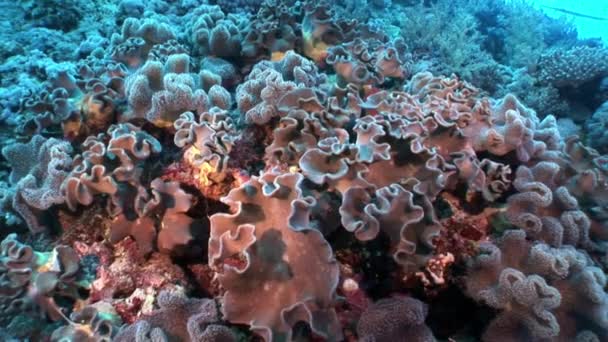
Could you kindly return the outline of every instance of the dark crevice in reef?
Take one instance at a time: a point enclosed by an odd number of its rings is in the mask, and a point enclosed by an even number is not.
[[[439,220],[451,217],[454,213],[449,203],[440,196],[438,196],[436,200],[432,203],[435,211]]]
[[[189,185],[182,184],[182,189],[193,196],[194,199],[193,204],[187,213],[194,220],[190,226],[190,232],[193,238],[187,245],[176,248],[176,250],[172,252],[172,256],[176,261],[180,261],[185,263],[194,262],[198,263],[207,261],[207,245],[210,234],[210,226],[209,217],[214,214],[219,213],[229,213],[229,207],[224,203],[201,196],[198,190]]]
[[[235,143],[229,155],[228,168],[247,170],[250,175],[257,175],[264,167],[264,161],[263,161],[266,143],[271,138],[272,132],[268,127],[255,125],[252,124],[245,127],[240,138]]]
[[[189,266],[195,263],[182,258],[174,258],[173,261],[184,273],[186,281],[192,286],[189,292],[190,296],[198,298],[208,298],[212,296],[204,287],[198,285],[198,279],[197,275]],[[202,261],[197,263],[202,264]]]
[[[425,300],[429,305],[429,314],[427,318],[426,323],[432,330],[436,338],[441,339],[446,339],[457,336],[466,336],[479,340],[484,328],[496,315],[495,311],[485,306],[478,304],[471,299],[465,296],[457,286],[453,285],[442,291],[436,296]]]
[[[478,192],[469,193],[469,187],[465,184],[461,183],[451,192],[458,198],[467,200],[460,200],[459,202],[463,210],[468,214],[475,215],[479,214],[488,207],[488,201],[484,199],[482,194]],[[437,199],[433,204],[435,205],[437,203]]]
[[[347,231],[343,228],[339,228],[327,238],[329,243],[333,246],[335,252],[340,262],[350,265],[353,269],[354,273],[362,274],[363,276],[360,286],[373,301],[380,299],[397,290],[399,286],[395,279],[395,275],[399,269],[391,254],[387,252],[390,246],[390,239],[384,233],[380,232],[377,238],[373,240],[365,242],[358,241],[355,237],[353,233]]]
[[[584,123],[586,119],[590,117],[607,99],[605,95],[600,89],[604,77],[599,77],[582,84],[576,87],[570,86],[566,86],[558,88],[560,97],[569,103],[571,110],[572,108],[571,118],[578,123]]]
[[[40,222],[48,228],[47,232],[51,236],[55,237],[61,235],[63,230],[61,224],[58,219],[59,210],[59,206],[53,206],[46,210],[41,210],[37,211],[37,217]]]
[[[200,194],[199,190],[191,185],[182,183],[181,186],[182,189],[194,197],[193,204],[187,213],[190,216],[194,218],[207,218],[212,215],[216,213],[225,213],[229,212],[229,206],[220,201],[211,199],[205,197]]]
[[[512,151],[501,156],[495,155],[490,153],[486,151],[475,152],[478,160],[488,159],[495,162],[505,164],[510,166],[512,171],[513,171],[512,175],[521,163],[518,158],[516,151]]]
[[[194,219],[190,226],[190,232],[192,239],[187,245],[174,247],[171,253],[171,259],[184,273],[186,279],[191,286],[191,291],[190,295],[194,297],[204,298],[213,297],[205,287],[199,285],[199,274],[193,270],[192,266],[202,266],[207,264],[208,252],[208,243],[210,232],[209,216],[215,213],[228,211],[228,207],[224,204],[220,202],[209,200],[201,196],[197,196],[193,206],[188,210],[188,215]],[[186,186],[183,186],[187,192],[193,191]]]

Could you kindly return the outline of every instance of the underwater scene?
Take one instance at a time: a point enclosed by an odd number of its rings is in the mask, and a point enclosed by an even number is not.
[[[125,342],[340,342],[608,342],[608,1],[427,0],[0,0],[0,341]]]

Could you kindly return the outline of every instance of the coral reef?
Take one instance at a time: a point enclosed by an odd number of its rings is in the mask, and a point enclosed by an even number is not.
[[[78,341],[111,341],[113,336],[117,330],[117,321],[113,312],[104,312],[105,307],[98,308],[93,306],[87,306],[81,310],[72,313],[69,318],[68,325],[56,329],[51,336],[51,341],[73,340]]]
[[[603,41],[579,38],[571,22],[551,18],[523,1],[253,0],[168,0],[32,1],[2,2],[0,17],[0,261],[0,340],[14,341],[608,341],[607,293],[608,245],[608,50]]]

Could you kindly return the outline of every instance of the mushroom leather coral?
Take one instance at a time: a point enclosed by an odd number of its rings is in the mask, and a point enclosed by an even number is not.
[[[76,311],[71,314],[67,325],[56,329],[51,336],[50,340],[54,342],[65,341],[96,342],[111,342],[113,335],[117,332],[116,322],[112,313],[102,312],[93,306],[88,306],[79,311]]]
[[[181,342],[198,341],[209,342],[213,341],[224,342],[236,341],[235,337],[229,329],[219,324],[219,314],[214,300],[208,299],[187,298],[179,289],[162,291],[157,298],[159,308],[144,317],[136,323],[123,327],[113,340],[117,342],[142,341],[150,340],[155,341],[172,341]]]
[[[50,252],[41,253],[33,250],[30,246],[20,243],[16,238],[16,234],[9,234],[0,244],[0,299],[3,309],[2,315],[9,315],[31,310],[56,321],[64,318],[60,307],[55,301],[54,296],[61,296],[75,300],[80,299],[79,289],[84,287],[76,281],[79,264],[78,256],[74,250],[66,246],[58,246]]]
[[[608,295],[605,291],[606,277],[600,269],[594,266],[588,255],[577,250],[571,246],[552,248],[545,244],[526,241],[525,232],[520,230],[511,230],[506,232],[496,245],[488,242],[481,245],[480,254],[472,259],[469,265],[469,272],[466,282],[466,291],[473,298],[499,310],[499,314],[489,325],[483,336],[483,341],[512,341],[549,339],[559,341],[574,341],[578,335],[593,336],[594,340],[606,340],[607,336],[608,320],[605,315],[608,305]]]
[[[247,324],[267,340],[290,341],[293,326],[299,321],[308,322],[314,332],[330,340],[341,339],[341,331],[333,306],[338,279],[338,266],[329,245],[320,232],[311,228],[309,223],[310,209],[315,199],[303,196],[300,187],[303,177],[299,174],[273,172],[269,171],[245,183],[239,188],[231,190],[223,201],[231,207],[233,214],[216,214],[211,217],[211,234],[209,242],[209,264],[220,271],[220,281],[226,292],[223,299],[222,310],[226,319],[233,323]]]
[[[384,298],[370,305],[362,314],[357,325],[357,332],[361,341],[371,342],[378,341],[400,341],[423,342],[434,342],[435,340],[431,331],[425,324],[425,320],[428,313],[428,307],[422,302],[416,299],[409,297],[395,297],[393,298]]]
[[[31,231],[36,233],[43,231],[47,228],[43,219],[44,211],[54,205],[61,204],[66,200],[60,189],[62,184],[66,179],[71,169],[72,158],[71,154],[73,150],[69,143],[52,138],[48,139],[36,134],[27,144],[16,144],[2,148],[2,154],[13,168],[9,177],[13,189],[11,193],[13,209],[21,215]]]

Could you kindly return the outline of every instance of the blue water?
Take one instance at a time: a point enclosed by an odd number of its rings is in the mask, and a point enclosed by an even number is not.
[[[528,0],[531,5],[554,18],[565,18],[575,24],[578,30],[579,37],[584,38],[601,38],[608,43],[608,1],[602,0],[595,1],[575,0]],[[604,18],[604,20],[593,19],[566,13],[542,6],[548,6],[567,10],[579,13],[585,15]]]

